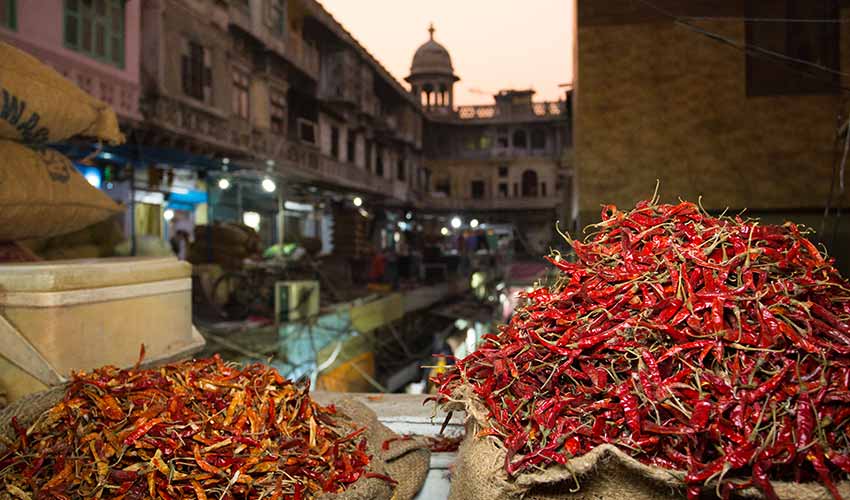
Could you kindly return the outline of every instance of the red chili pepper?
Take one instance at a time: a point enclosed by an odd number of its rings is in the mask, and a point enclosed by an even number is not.
[[[153,418],[153,419],[140,423],[132,433],[124,439],[124,445],[131,445],[135,442],[140,438],[144,436],[152,429],[164,421],[160,418]]]

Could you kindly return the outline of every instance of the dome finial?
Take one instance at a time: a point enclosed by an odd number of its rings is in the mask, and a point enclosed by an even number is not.
[[[434,33],[435,31],[434,24],[435,23],[431,22],[428,31],[429,31],[430,39],[433,40],[434,38]]]

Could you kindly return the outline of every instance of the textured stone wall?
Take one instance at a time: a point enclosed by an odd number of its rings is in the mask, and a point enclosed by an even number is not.
[[[582,224],[598,220],[600,203],[612,203],[626,207],[651,196],[657,178],[661,181],[662,200],[674,201],[679,197],[694,201],[702,195],[703,205],[710,209],[749,207],[758,210],[794,210],[824,206],[829,191],[836,121],[840,103],[839,96],[746,97],[745,54],[669,22],[649,22],[641,24],[581,25],[578,34],[578,95],[575,119],[575,157]],[[701,27],[737,40],[746,40],[743,21],[700,21]],[[842,70],[848,70],[848,27],[842,35]]]

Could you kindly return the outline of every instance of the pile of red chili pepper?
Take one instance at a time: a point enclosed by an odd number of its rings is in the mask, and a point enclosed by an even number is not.
[[[694,203],[660,204],[653,198],[626,212],[609,205],[582,243],[565,236],[575,255],[566,258],[557,252],[548,259],[560,271],[554,284],[527,292],[524,306],[495,334],[486,335],[477,351],[457,361],[454,369],[435,378],[443,402],[458,397],[460,386],[468,387],[487,410],[487,422],[480,434],[498,437],[507,449],[505,468],[509,475],[567,461],[605,443],[614,444],[643,463],[684,472],[689,499],[698,497],[702,488],[712,481],[723,498],[750,486],[761,490],[766,498],[777,498],[770,481],[818,481],[839,499],[835,483],[850,474],[850,286],[796,224],[766,225],[739,217],[710,216]]]
[[[215,358],[184,362],[150,370],[104,368],[74,375],[62,401],[40,416],[28,430],[14,421],[18,436],[0,457],[0,477],[7,492],[17,498],[94,498],[139,499],[144,498],[183,499],[188,498],[307,499],[323,492],[340,492],[362,476],[376,476],[365,471],[369,461],[362,429],[352,431],[334,420],[335,407],[322,407],[310,399],[307,386],[300,386],[282,378],[277,371],[257,363],[243,368]]]

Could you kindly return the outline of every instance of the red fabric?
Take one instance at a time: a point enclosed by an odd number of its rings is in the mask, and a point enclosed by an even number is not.
[[[370,281],[381,281],[383,278],[385,273],[386,259],[382,253],[376,253],[373,257],[371,265],[371,269],[369,275]]]
[[[34,262],[39,260],[36,256],[26,249],[13,242],[0,242],[0,263],[30,262]]]

